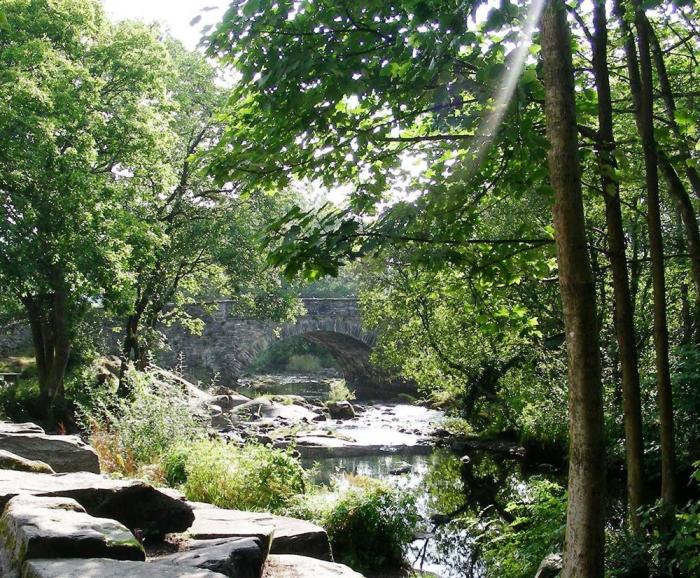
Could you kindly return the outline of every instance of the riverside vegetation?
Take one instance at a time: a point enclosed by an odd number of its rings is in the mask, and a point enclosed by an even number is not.
[[[109,392],[103,387],[94,390],[94,395],[77,408],[81,422],[106,471],[118,476],[138,477],[180,489],[190,501],[210,503],[220,507],[289,515],[313,521],[327,530],[336,560],[365,573],[403,566],[407,545],[412,541],[418,526],[412,495],[403,495],[390,486],[371,479],[360,478],[350,479],[349,487],[329,489],[310,483],[309,475],[291,449],[281,450],[253,443],[240,446],[209,436],[203,419],[193,416],[182,388],[148,372],[132,370],[127,372],[133,397],[130,401],[116,398],[116,386]]]
[[[110,21],[97,0],[0,0],[0,307],[2,370],[20,378],[0,391],[0,408],[9,420],[37,420],[56,431],[79,431],[94,444],[112,475],[141,476],[181,488],[189,497],[241,508],[286,512],[316,520],[327,528],[338,557],[364,571],[401,565],[416,531],[415,498],[407,488],[351,477],[329,492],[315,485],[292,451],[213,439],[176,384],[154,378],[153,369],[166,344],[162,326],[179,325],[197,335],[204,327],[190,306],[228,299],[238,315],[285,323],[302,312],[298,296],[358,297],[366,330],[378,334],[371,361],[388,375],[416,384],[419,403],[444,410],[443,441],[457,453],[427,475],[442,515],[433,522],[470,550],[460,575],[517,578],[535,575],[542,559],[559,560],[564,578],[695,576],[700,570],[700,207],[699,6],[687,0],[565,2],[561,0],[360,0],[354,3],[302,0],[235,0],[218,22],[202,30],[201,49],[191,52],[156,25]],[[258,368],[331,369],[333,356],[298,338],[255,360]],[[494,461],[476,460],[475,444],[540,466],[538,474],[514,481]],[[14,339],[20,328],[29,328],[31,352]],[[106,373],[100,368],[114,352],[120,361]],[[351,393],[337,386],[332,396],[346,401]]]

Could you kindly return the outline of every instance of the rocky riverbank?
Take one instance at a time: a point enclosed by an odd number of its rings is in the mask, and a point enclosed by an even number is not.
[[[0,564],[0,576],[24,578],[120,578],[124,575],[187,578],[300,578],[308,575],[317,578],[361,578],[360,574],[333,562],[328,537],[323,529],[306,521],[267,514],[222,509],[206,504],[190,502],[173,490],[157,488],[139,480],[111,479],[100,474],[95,452],[75,436],[51,436],[34,424],[0,423]]]
[[[183,380],[182,385],[187,388],[193,412],[209,422],[212,428],[229,440],[238,443],[251,439],[280,448],[293,446],[303,459],[313,459],[370,456],[400,453],[425,454],[430,452],[436,440],[433,431],[436,423],[443,416],[440,412],[409,404],[338,401],[329,401],[320,396],[304,396],[293,394],[261,394],[254,398],[247,397],[232,389],[221,388],[214,393],[204,391]],[[180,379],[167,372],[163,372],[163,379]],[[246,391],[256,391],[249,387]]]

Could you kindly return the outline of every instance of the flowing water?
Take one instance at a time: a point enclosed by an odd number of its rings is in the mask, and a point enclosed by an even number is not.
[[[304,465],[312,471],[316,482],[323,484],[344,484],[347,475],[359,475],[380,479],[415,495],[423,531],[410,548],[409,561],[415,569],[440,578],[471,578],[483,575],[483,568],[462,515],[475,517],[485,509],[502,509],[510,501],[523,493],[529,475],[518,462],[483,452],[471,452],[466,465],[452,452],[427,446],[424,439],[431,427],[437,426],[443,416],[441,412],[414,405],[400,404],[359,404],[361,411],[356,419],[332,423],[335,432],[377,449],[376,453],[359,457],[339,457],[305,460]],[[330,380],[296,375],[265,375],[251,380],[248,393],[293,394],[316,400],[326,399]],[[449,521],[450,515],[461,516],[461,520]]]

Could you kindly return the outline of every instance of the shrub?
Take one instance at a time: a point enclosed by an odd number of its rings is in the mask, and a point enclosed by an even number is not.
[[[309,354],[295,354],[290,356],[286,366],[286,370],[292,372],[296,372],[311,373],[320,371],[322,368],[320,361],[316,356]]]
[[[13,421],[19,422],[24,421],[31,421],[38,408],[39,390],[38,380],[35,378],[23,378],[14,384],[1,384],[0,391],[0,417]]]
[[[203,436],[206,430],[193,416],[187,404],[187,397],[180,385],[151,372],[139,372],[132,369],[127,374],[133,396],[133,400],[102,399],[81,408],[82,420],[90,430],[92,444],[98,453],[105,470],[126,475],[135,475],[142,466],[155,464],[174,449]]]
[[[641,575],[660,576],[700,576],[700,501],[694,500],[672,512],[660,501],[642,511],[642,525],[645,532],[639,537],[632,536],[627,530],[609,531],[608,542],[609,551],[606,558],[609,566],[608,573],[611,577],[620,577]],[[700,462],[695,462],[694,482],[700,482]]]
[[[513,519],[509,523],[499,519],[486,524],[484,531],[480,538],[486,569],[486,575],[501,578],[530,578],[535,575],[537,569],[543,558],[549,554],[561,551],[565,533],[566,502],[564,488],[555,483],[543,479],[533,478],[528,489],[525,499],[508,504],[506,510]]]
[[[350,479],[352,485],[334,494],[318,494],[296,506],[290,513],[297,516],[312,520],[325,528],[329,535],[335,559],[362,573],[374,572],[403,565],[407,547],[414,539],[419,519],[417,514],[414,496],[371,478],[355,477]]]
[[[291,454],[291,450],[281,450],[255,444],[238,447],[220,440],[202,440],[189,445],[186,449],[179,448],[164,460],[165,475],[167,480],[174,481],[184,478],[182,488],[188,499],[210,503],[220,507],[256,511],[282,512],[296,496],[305,492],[306,474],[299,460]]]
[[[344,379],[333,379],[330,384],[330,388],[328,397],[329,401],[337,402],[342,401],[350,401],[355,399],[355,393],[348,388]]]

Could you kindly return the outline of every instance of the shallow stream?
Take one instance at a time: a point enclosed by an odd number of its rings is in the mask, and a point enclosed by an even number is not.
[[[409,553],[409,561],[415,569],[440,578],[471,578],[483,575],[483,568],[463,516],[461,520],[449,521],[449,515],[457,513],[475,517],[485,509],[501,509],[525,490],[528,477],[534,472],[526,472],[520,462],[483,452],[471,452],[466,465],[459,456],[449,451],[426,446],[425,439],[431,428],[439,426],[443,413],[417,405],[356,403],[360,410],[356,419],[334,422],[331,426],[337,434],[348,436],[360,443],[370,446],[381,446],[381,451],[359,457],[337,457],[304,460],[304,465],[312,471],[316,482],[324,484],[343,484],[347,475],[361,475],[383,480],[415,495],[419,514],[423,522],[423,532],[413,543]],[[245,393],[300,395],[308,399],[321,400],[327,398],[330,379],[295,375],[267,375],[255,377],[255,387]]]

